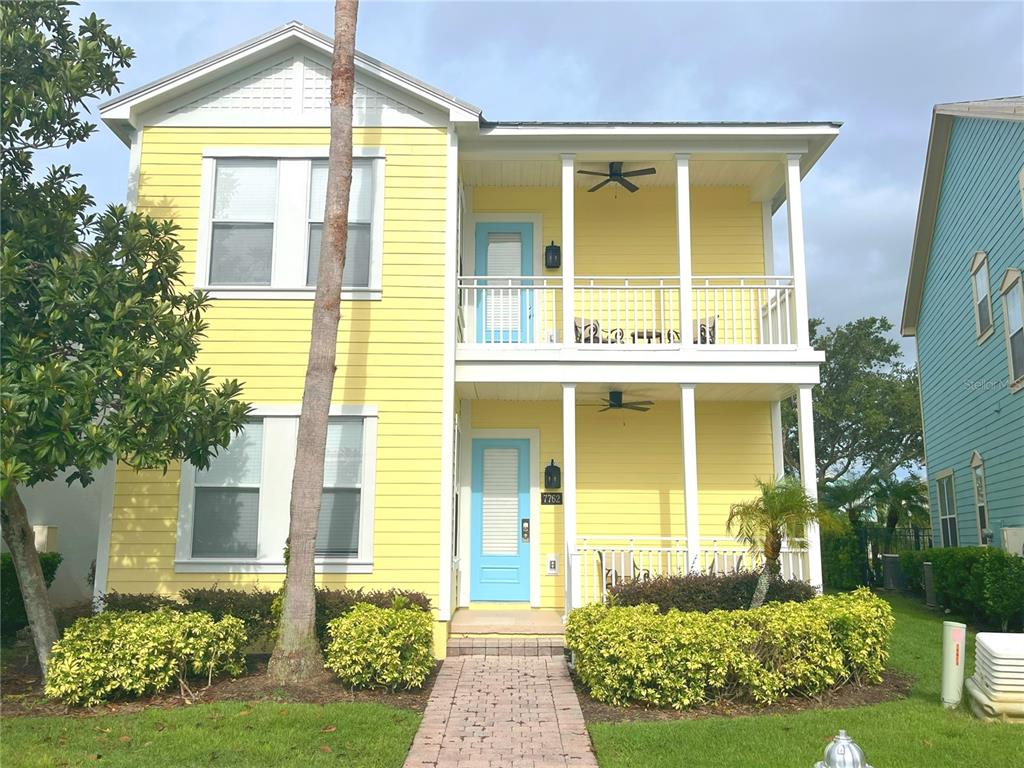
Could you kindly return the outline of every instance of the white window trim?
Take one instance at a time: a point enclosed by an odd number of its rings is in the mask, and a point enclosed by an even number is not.
[[[264,422],[257,552],[257,558],[192,558],[191,553],[196,469],[186,462],[181,465],[175,561],[175,573],[286,573],[283,552],[288,533],[288,507],[295,454],[295,442],[301,405],[254,405],[251,416]],[[363,459],[360,507],[359,551],[356,557],[315,557],[316,573],[342,573],[365,574],[373,572],[377,438],[379,414],[376,406],[331,405],[330,417],[363,417]],[[292,440],[272,440],[267,437],[272,432],[292,432]],[[275,420],[286,424],[267,425]]]
[[[953,469],[945,469],[935,474],[934,479],[936,483],[936,503],[938,514],[940,541],[942,547],[948,547],[949,545],[943,537],[943,531],[942,520],[951,518],[955,521],[954,526],[957,532],[957,539],[956,546],[960,547],[959,526],[958,513],[956,501],[955,474]],[[944,515],[939,494],[939,484],[948,477],[951,491],[949,497],[951,500],[952,515]]]
[[[983,456],[976,450],[972,452],[970,463],[972,483],[974,495],[974,508],[976,521],[976,525],[979,537],[979,544],[982,546],[987,546],[984,530],[985,531],[987,526],[983,528],[978,510],[980,506],[978,477],[977,470],[981,470],[981,489],[985,499],[984,505],[985,509],[986,522],[987,524],[990,513],[987,497],[987,491]]]
[[[1024,305],[1024,277],[1020,269],[1008,268],[1005,273],[1000,285],[1005,345],[1006,349],[1009,390],[1013,393],[1024,391],[1024,372],[1015,379],[1013,367],[1009,315],[1006,298],[1007,294],[1013,290],[1020,292],[1022,308]]]
[[[988,268],[987,252],[979,251],[974,254],[971,264],[970,275],[971,289],[973,301],[973,311],[975,322],[977,343],[981,344],[994,333],[995,320],[992,308],[992,294],[991,275]],[[983,331],[981,327],[978,307],[979,299],[977,289],[976,276],[981,269],[985,269],[986,281],[988,288],[988,293],[986,297],[986,302],[988,306],[989,320],[989,327]]]
[[[264,299],[313,300],[316,287],[305,286],[308,248],[309,163],[278,163],[278,207],[275,222],[271,286],[210,286],[209,278],[216,159],[236,158],[275,159],[282,161],[306,161],[329,158],[329,148],[324,146],[298,147],[215,146],[204,148],[201,166],[201,183],[196,254],[195,288],[207,292],[214,299]],[[341,299],[346,301],[381,300],[382,296],[386,152],[383,147],[354,147],[353,159],[372,159],[374,191],[369,282],[368,287],[350,287],[342,291]],[[286,183],[302,190],[289,194],[279,193]],[[286,248],[283,243],[301,243],[301,252],[294,246]],[[301,222],[304,231],[300,236],[294,231]]]

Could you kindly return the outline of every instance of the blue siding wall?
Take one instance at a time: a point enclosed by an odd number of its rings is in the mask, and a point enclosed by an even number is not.
[[[950,468],[954,471],[960,545],[978,544],[979,538],[970,466],[971,452],[977,450],[984,459],[990,523],[998,545],[1000,526],[1024,526],[1024,390],[1013,393],[1009,390],[1002,298],[998,290],[1007,268],[1024,269],[1024,219],[1017,177],[1024,165],[1024,122],[957,117],[953,126],[925,283],[917,337],[929,486],[936,544],[940,544],[935,474]],[[977,343],[969,265],[976,251],[988,252],[994,331],[983,343]]]

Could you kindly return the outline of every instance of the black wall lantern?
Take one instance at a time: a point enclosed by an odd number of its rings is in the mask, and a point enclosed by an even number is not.
[[[544,479],[545,490],[555,490],[561,488],[561,469],[555,463],[552,459],[551,463],[545,468]]]
[[[561,267],[561,255],[560,246],[555,244],[553,240],[550,245],[546,246],[544,252],[545,269],[557,269]]]

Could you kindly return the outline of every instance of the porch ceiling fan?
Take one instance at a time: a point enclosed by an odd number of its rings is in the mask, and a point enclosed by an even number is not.
[[[615,182],[634,194],[640,188],[627,179],[634,177],[656,174],[656,168],[652,167],[623,172],[623,162],[610,162],[608,172],[584,170],[578,170],[579,174],[605,177],[603,181],[590,188],[587,192],[595,192],[610,183]]]
[[[648,411],[655,402],[647,400],[623,402],[623,391],[611,390],[608,394],[608,398],[602,398],[606,405],[598,412],[604,412],[610,410],[626,409],[644,412]]]

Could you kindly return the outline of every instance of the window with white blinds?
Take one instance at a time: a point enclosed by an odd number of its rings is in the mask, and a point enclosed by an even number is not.
[[[328,426],[324,470],[324,485],[316,544],[316,555],[326,557],[353,557],[358,553],[363,451],[363,419],[330,419]]]
[[[244,285],[267,286],[271,285],[274,237],[277,202],[277,164],[275,160],[244,159],[224,159],[217,162],[214,194],[209,281],[211,285]]]
[[[353,163],[348,216],[348,234],[345,264],[342,281],[343,287],[366,287],[370,286],[373,215],[375,197],[372,160],[355,159]],[[308,239],[307,285],[315,286],[320,257],[327,186],[327,160],[312,162],[310,178]]]
[[[487,277],[519,277],[522,272],[522,238],[519,232],[504,233],[492,232],[488,234],[487,247]],[[510,289],[503,291],[500,287],[502,283],[500,280],[494,282],[498,289],[490,291],[485,306],[485,317],[486,329],[491,332],[511,332],[519,330],[521,322],[521,294],[519,290]]]
[[[211,149],[204,159],[203,184],[204,214],[200,229],[201,258],[197,272],[197,287],[211,290],[218,299],[231,296],[301,298],[312,295],[319,265],[327,190],[327,160],[324,156],[303,157],[294,154],[278,158],[254,147],[252,157],[237,156],[249,149]],[[381,297],[384,158],[381,151],[358,148],[354,157],[342,299]]]
[[[291,481],[294,472],[299,408],[259,407],[243,431],[216,455],[207,469],[199,470],[186,464],[182,467],[176,569],[188,572],[285,572],[284,554],[289,526]],[[332,406],[326,441],[323,494],[315,548],[317,568],[323,572],[372,572],[375,467],[377,424],[376,408],[369,406]]]
[[[483,451],[482,466],[482,518],[481,522],[482,552],[486,555],[514,555],[518,553],[519,539],[519,491],[518,487],[519,467],[519,451],[514,448],[488,448]]]
[[[257,421],[248,423],[243,432],[232,439],[227,449],[220,450],[207,469],[195,471],[191,555],[196,558],[255,558],[257,553],[263,446],[263,424]]]

